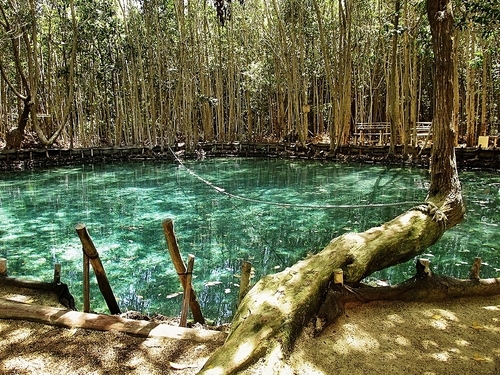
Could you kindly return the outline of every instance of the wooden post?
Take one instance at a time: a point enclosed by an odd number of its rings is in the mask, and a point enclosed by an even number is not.
[[[251,263],[247,261],[243,261],[241,267],[241,273],[240,288],[239,292],[238,305],[247,293],[249,289],[250,280],[251,268]]]
[[[189,253],[188,258],[188,262],[186,276],[186,286],[184,289],[184,296],[181,313],[180,322],[180,327],[187,327],[187,315],[188,317],[191,290],[190,286],[191,284],[193,268],[194,268],[194,262],[195,256]]]
[[[0,276],[7,276],[8,272],[7,271],[7,260],[4,258],[0,258]]]
[[[186,290],[187,281],[186,268],[181,256],[176,239],[173,227],[173,223],[172,219],[168,218],[162,221],[162,225],[168,247],[171,258],[184,290]],[[193,316],[194,321],[201,324],[206,324],[202,314],[200,306],[196,298],[196,295],[190,284],[190,298],[189,303]]]
[[[90,312],[90,294],[89,265],[89,260],[88,256],[84,253],[83,254],[83,311],[87,313]]]
[[[480,257],[476,257],[472,266],[470,274],[470,279],[475,280],[479,280],[480,278],[480,271],[482,259]]]
[[[341,269],[337,269],[335,270],[334,271],[334,284],[338,284],[343,285],[344,282],[343,277],[343,270]]]
[[[78,234],[83,247],[83,251],[87,256],[96,276],[99,288],[106,302],[111,314],[120,314],[120,309],[113,293],[98,253],[89,235],[85,225],[80,223],[75,226],[75,228]]]
[[[59,284],[61,281],[60,282],[61,272],[61,265],[60,263],[56,263],[55,265],[54,263],[54,277],[53,281],[55,284]]]
[[[417,276],[422,277],[432,277],[432,273],[429,266],[430,264],[430,259],[421,258],[417,260],[416,266],[417,272]]]

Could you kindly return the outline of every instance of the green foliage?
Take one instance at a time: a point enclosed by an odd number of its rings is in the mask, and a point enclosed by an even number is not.
[[[72,111],[72,135],[67,128],[61,136],[82,145],[91,145],[106,137],[113,144],[153,144],[170,143],[178,134],[212,130],[215,140],[251,139],[246,129],[263,138],[282,132],[293,133],[304,123],[303,104],[309,109],[307,135],[327,131],[335,121],[335,108],[344,75],[352,74],[350,99],[354,117],[352,121],[384,121],[387,117],[388,80],[386,75],[392,49],[392,35],[398,34],[397,61],[404,73],[403,60],[406,52],[419,75],[410,81],[421,89],[415,96],[419,101],[419,121],[430,121],[432,97],[432,52],[424,0],[401,0],[398,27],[394,28],[395,4],[393,0],[360,2],[351,0],[347,2],[316,0],[297,1],[223,0],[211,2],[159,0],[120,1],[112,0],[73,0],[76,12],[77,46],[74,107]],[[29,1],[13,0],[14,8],[5,1],[0,2],[11,29],[7,30],[0,14],[0,49],[6,77],[18,87],[21,79],[14,62],[12,36],[29,35],[27,43],[32,43],[32,34],[36,31],[38,46],[35,54],[39,67],[38,96],[41,112],[60,113],[68,88],[73,34],[69,0],[36,0],[35,18],[30,14]],[[458,0],[454,10],[461,28],[473,26],[482,49],[489,48],[491,58],[491,80],[488,109],[490,121],[498,123],[499,113],[492,104],[498,101],[498,31],[500,1]],[[0,95],[5,111],[0,114],[17,112],[18,100],[7,87]],[[27,46],[20,42],[19,51],[23,69],[29,68]],[[465,48],[459,48],[459,61],[464,61]],[[0,126],[0,137],[4,137],[5,127]],[[472,62],[478,65],[483,59],[479,57]],[[464,75],[460,74],[460,84],[463,88]]]
[[[461,12],[457,18],[457,23],[459,28],[466,28],[471,22],[482,29],[482,33],[486,36],[496,32],[500,24],[500,0],[462,0],[462,6],[458,8]]]

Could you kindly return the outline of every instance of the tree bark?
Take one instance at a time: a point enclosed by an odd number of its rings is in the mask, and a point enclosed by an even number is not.
[[[370,229],[362,233],[347,233],[333,240],[319,253],[277,274],[267,276],[260,280],[245,297],[239,306],[232,323],[230,332],[224,345],[213,354],[202,369],[199,374],[235,374],[263,357],[269,368],[289,352],[302,328],[319,310],[335,270],[342,267],[348,282],[356,282],[378,270],[412,259],[438,240],[444,232],[462,220],[464,211],[454,152],[453,103],[453,18],[451,0],[429,0],[427,6],[432,33],[436,67],[435,82],[434,142],[431,172],[431,184],[426,203],[413,208],[381,226]]]
[[[462,220],[464,213],[464,207],[461,194],[461,188],[456,165],[456,160],[454,147],[455,131],[453,111],[454,111],[454,37],[454,21],[451,1],[447,0],[429,1],[427,3],[428,18],[430,22],[435,63],[433,132],[433,144],[431,160],[431,182],[427,199],[436,204],[452,223]]]

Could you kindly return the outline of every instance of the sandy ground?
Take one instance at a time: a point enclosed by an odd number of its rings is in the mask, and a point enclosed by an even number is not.
[[[314,338],[306,328],[289,358],[283,359],[281,368],[268,368],[259,362],[244,373],[249,374],[370,374],[495,374],[500,375],[500,296],[484,298],[461,299],[436,303],[376,302],[346,309],[346,315]],[[39,375],[82,374],[196,374],[213,351],[224,342],[199,343],[159,338],[140,338],[117,332],[103,332],[80,329],[67,329],[18,320],[0,320],[0,374],[35,374]],[[1,297],[28,303],[54,304],[53,302],[40,300],[38,294],[27,291],[20,293],[7,291],[2,287],[0,293]]]

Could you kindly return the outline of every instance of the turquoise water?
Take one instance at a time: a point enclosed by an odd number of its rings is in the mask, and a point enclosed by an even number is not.
[[[385,207],[359,207],[365,205],[392,202],[421,202],[425,199],[429,177],[427,171],[420,169],[297,160],[227,158],[185,162],[192,173],[174,162],[90,165],[21,172],[3,172],[0,176],[0,257],[7,258],[11,276],[51,281],[54,263],[62,263],[62,280],[69,284],[78,308],[82,309],[82,249],[74,226],[80,222],[86,225],[99,253],[122,311],[138,310],[148,314],[179,315],[182,296],[178,278],[170,260],[161,224],[163,219],[172,217],[181,253],[186,259],[189,252],[196,255],[194,285],[205,316],[220,323],[231,319],[238,293],[239,271],[241,260],[250,260],[255,270],[254,282],[264,275],[284,269],[309,254],[319,251],[333,238],[348,231],[361,231],[389,220],[416,203],[407,203]],[[462,172],[461,177],[467,209],[466,220],[446,233],[438,243],[426,251],[435,272],[466,278],[474,257],[480,255],[483,259],[482,277],[498,276],[500,269],[500,174],[484,172]],[[376,273],[374,277],[394,283],[410,277],[414,274],[413,261]],[[108,312],[92,276],[91,307],[94,311]],[[208,185],[193,174],[212,184]],[[222,189],[233,197],[221,193]]]

